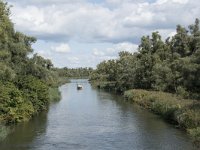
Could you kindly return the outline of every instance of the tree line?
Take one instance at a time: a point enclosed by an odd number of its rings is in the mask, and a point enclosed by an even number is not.
[[[184,27],[180,25],[177,25],[176,30],[176,34],[173,36],[163,40],[159,32],[153,32],[151,36],[143,36],[139,45],[138,51],[134,53],[126,52],[125,50],[119,53],[119,58],[101,62],[101,63],[97,65],[97,69],[94,71],[90,77],[90,81],[97,84],[97,86],[104,88],[109,88],[114,89],[119,92],[123,92],[129,89],[142,89],[160,91],[168,92],[172,93],[176,93],[188,98],[188,97],[198,99],[200,99],[200,40],[199,19],[196,19],[194,24],[189,25],[188,28]]]
[[[89,78],[90,74],[93,72],[93,68],[89,67],[82,68],[84,67],[76,68],[69,68],[65,67],[63,68],[55,68],[55,69],[58,73],[60,76],[65,76],[69,78]]]
[[[57,97],[59,94],[57,87],[60,81],[59,73],[55,69],[51,61],[33,53],[32,44],[36,42],[36,38],[28,36],[20,32],[14,30],[14,26],[12,22],[9,17],[10,15],[10,9],[8,5],[4,2],[0,0],[0,124],[8,124],[15,123],[27,120],[31,118],[35,114],[43,110],[46,110],[51,99],[55,98],[50,94],[54,93]]]
[[[12,22],[10,18],[10,7],[4,1],[0,0],[0,125],[10,124],[28,120],[35,114],[39,112],[47,109],[50,101],[59,100],[60,98],[60,93],[58,89],[58,86],[63,83],[68,82],[68,78],[75,77],[79,78],[86,77],[92,72],[92,68],[78,68],[74,69],[65,67],[66,68],[55,68],[50,60],[42,57],[35,53],[31,45],[36,42],[36,38],[24,34],[15,30]],[[1,135],[1,128],[0,133]]]
[[[97,65],[97,69],[94,70],[90,76],[90,80],[92,84],[100,88],[112,90],[124,94],[125,99],[141,106],[159,115],[163,118],[175,124],[179,127],[187,131],[194,141],[194,144],[198,147],[200,147],[200,116],[199,118],[200,110],[200,67],[200,38],[199,19],[196,19],[194,24],[189,25],[187,28],[177,24],[175,35],[164,40],[162,38],[159,32],[154,32],[149,36],[143,36],[138,47],[138,51],[134,53],[127,52],[125,50],[119,53],[118,59],[113,59],[104,61]]]

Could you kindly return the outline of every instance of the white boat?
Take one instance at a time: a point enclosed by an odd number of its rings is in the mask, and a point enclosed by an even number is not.
[[[83,89],[83,86],[81,84],[77,84],[77,90],[79,90]]]

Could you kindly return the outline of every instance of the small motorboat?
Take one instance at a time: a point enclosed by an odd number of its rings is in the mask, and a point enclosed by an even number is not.
[[[77,84],[77,90],[82,90],[83,88],[84,87],[80,84]]]

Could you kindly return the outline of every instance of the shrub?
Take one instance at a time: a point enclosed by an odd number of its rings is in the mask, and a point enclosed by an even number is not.
[[[188,131],[189,133],[192,137],[196,146],[199,148],[200,148],[200,127],[196,127],[198,128],[190,129]]]
[[[8,82],[9,83],[4,84],[0,84],[0,121],[8,124],[12,123],[21,122],[21,121],[30,119],[34,111],[32,103],[24,98],[21,91],[13,84]]]
[[[130,91],[126,91],[124,95],[127,99],[132,101],[148,109],[149,109],[155,113],[161,115],[163,118],[177,122],[181,127],[186,129],[191,128],[199,127],[200,125],[200,103],[196,101],[183,99],[180,97],[176,96],[172,94],[161,92],[152,91],[140,90],[128,90]]]
[[[58,88],[49,88],[49,96],[50,102],[56,101],[60,100],[61,96],[61,94]]]
[[[49,93],[48,89],[49,89],[45,83],[38,79],[32,76],[27,76],[23,77],[20,77],[17,82],[18,87],[23,91],[23,94],[27,101],[28,100],[32,102],[35,112],[39,112],[43,110],[47,109],[47,108],[49,101]]]
[[[182,126],[184,128],[193,128],[200,127],[200,103],[196,102],[195,103],[188,105],[187,105],[183,108],[181,110],[177,111],[175,115],[176,117],[176,119],[180,126]]]
[[[4,140],[9,133],[10,132],[9,128],[4,125],[0,124],[0,141]]]

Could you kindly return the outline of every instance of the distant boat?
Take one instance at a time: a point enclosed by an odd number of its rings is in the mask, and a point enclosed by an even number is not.
[[[77,90],[82,90],[83,88],[84,87],[80,84],[77,84]]]

